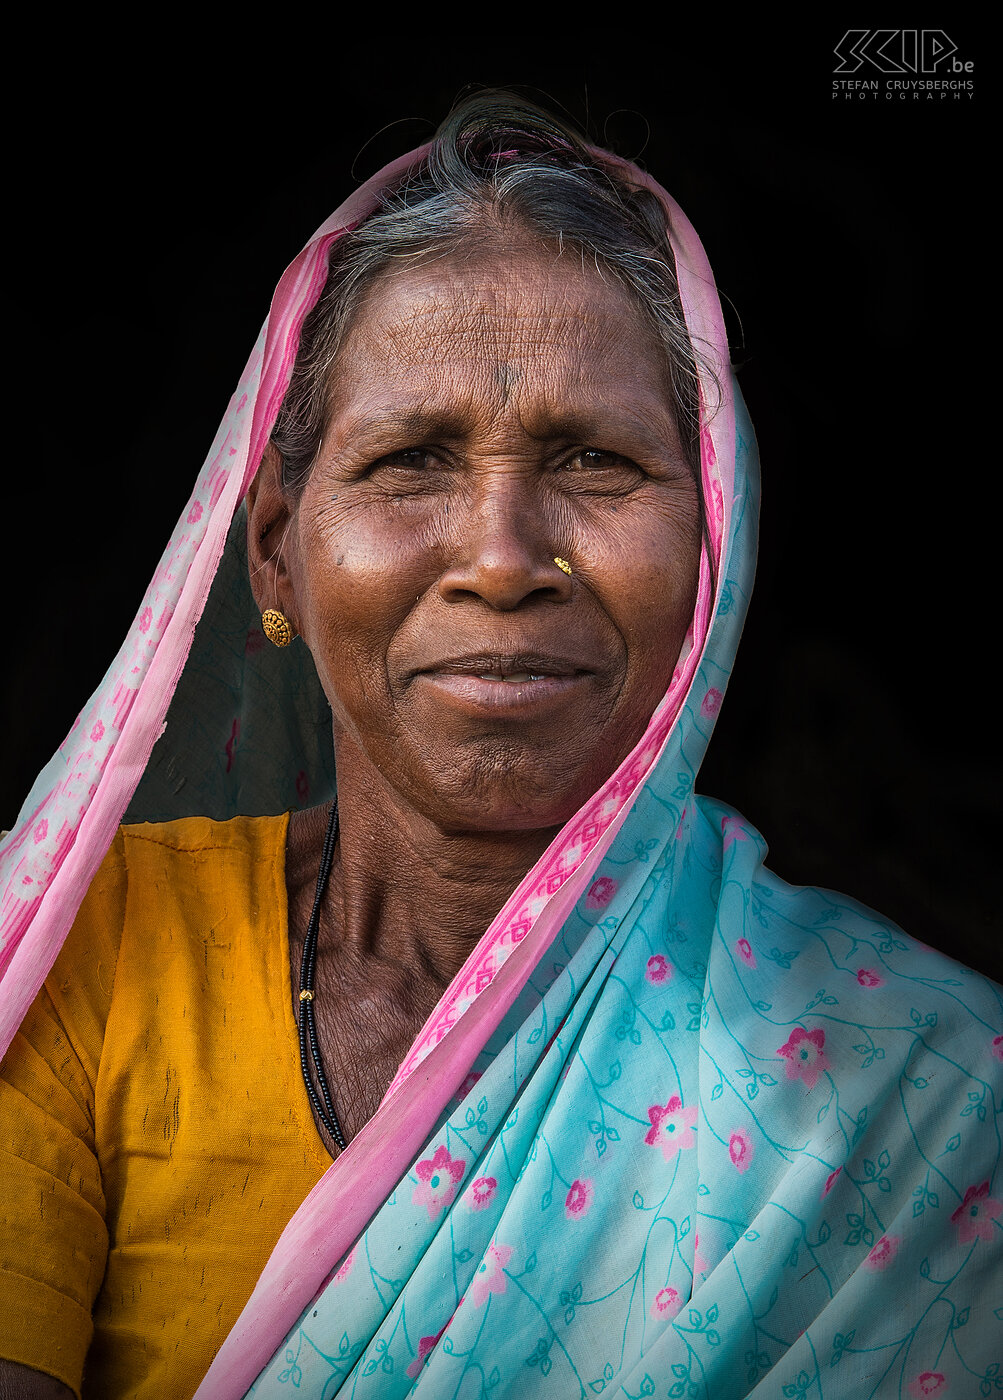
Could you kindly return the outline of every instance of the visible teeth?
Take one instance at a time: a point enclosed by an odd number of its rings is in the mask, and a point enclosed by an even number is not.
[[[524,684],[530,681],[542,680],[544,676],[523,671],[521,672],[502,675],[492,674],[485,674],[480,676],[480,679],[492,681],[503,681],[507,683],[520,684]]]

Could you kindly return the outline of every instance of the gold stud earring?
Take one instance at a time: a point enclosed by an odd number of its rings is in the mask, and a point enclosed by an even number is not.
[[[564,559],[558,556],[555,556],[553,561],[566,575],[571,576],[572,574],[572,570],[570,564]]]
[[[294,634],[291,625],[282,612],[276,609],[267,609],[262,615],[261,621],[262,629],[267,638],[277,647],[286,647],[291,643]]]

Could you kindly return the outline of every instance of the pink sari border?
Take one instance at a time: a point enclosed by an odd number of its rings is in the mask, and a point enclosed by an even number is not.
[[[241,1400],[281,1340],[330,1277],[335,1267],[363,1232],[374,1212],[389,1196],[426,1141],[431,1128],[462,1083],[476,1055],[500,1023],[586,889],[592,872],[631,810],[626,800],[607,826],[594,851],[595,862],[583,862],[566,881],[529,932],[497,970],[489,988],[429,1050],[398,1090],[389,1092],[375,1115],[334,1161],[285,1228],[243,1312],[215,1358],[193,1400]]]

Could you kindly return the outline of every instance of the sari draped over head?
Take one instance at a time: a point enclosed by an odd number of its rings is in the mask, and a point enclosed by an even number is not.
[[[753,582],[759,486],[754,437],[731,373],[715,282],[698,239],[676,204],[641,170],[596,151],[624,177],[655,192],[666,211],[687,324],[702,367],[700,470],[706,527],[695,615],[668,691],[634,750],[560,833],[487,929],[413,1044],[380,1108],[293,1215],[243,1312],[197,1392],[198,1400],[424,1396],[824,1397],[997,1395],[1003,1387],[1000,1180],[1003,1030],[1000,990],[843,895],[787,885],[765,867],[766,842],[735,810],[695,793],[698,770],[728,683]],[[301,326],[324,285],[329,250],[424,153],[417,151],[379,172],[326,222],[288,269],[196,485],[117,657],[35,786],[3,848],[1,1051],[36,995],[120,821],[276,813],[326,800],[336,787],[329,712],[305,647],[276,653],[262,644],[247,579],[242,503],[290,378]]]

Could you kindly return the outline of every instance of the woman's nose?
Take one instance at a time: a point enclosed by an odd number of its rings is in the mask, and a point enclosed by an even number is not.
[[[462,507],[451,506],[452,557],[439,580],[439,595],[448,603],[474,597],[501,611],[515,610],[528,599],[566,603],[572,594],[572,577],[554,559],[569,554],[570,542],[556,539],[539,499],[526,482],[510,479],[484,486],[466,508],[461,522],[456,517]]]

